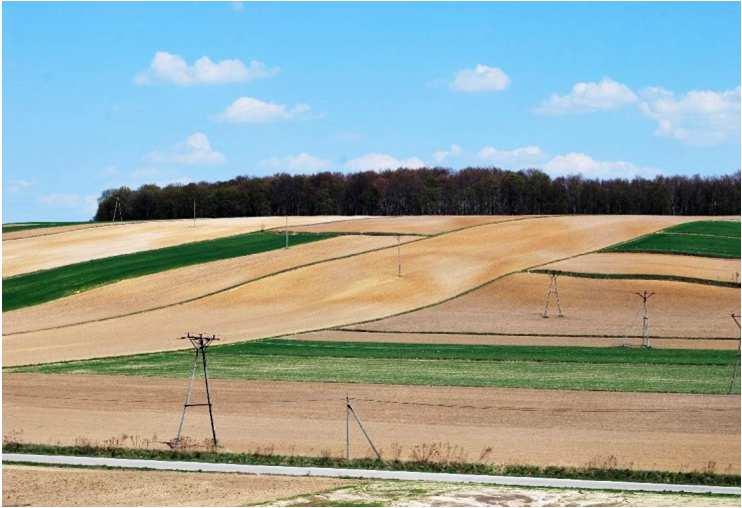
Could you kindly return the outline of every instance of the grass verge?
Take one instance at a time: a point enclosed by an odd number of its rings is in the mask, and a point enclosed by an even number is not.
[[[306,467],[328,467],[401,471],[439,472],[449,473],[563,478],[598,480],[729,486],[740,486],[740,476],[709,471],[679,472],[648,470],[637,470],[608,467],[576,467],[486,464],[461,462],[441,462],[429,460],[408,461],[396,460],[379,460],[367,458],[348,460],[334,457],[288,456],[272,454],[216,452],[212,451],[185,451],[102,447],[85,445],[75,446],[66,446],[9,442],[4,442],[2,452],[7,453],[18,453],[119,458],[205,462],[214,463],[293,466]]]
[[[725,258],[740,258],[740,221],[696,221],[689,223],[677,225],[652,234],[645,235],[604,249],[600,252],[640,252],[690,255]]]
[[[93,260],[11,277],[3,280],[3,311],[7,311],[38,304],[122,280],[186,266],[253,254],[282,248],[285,243],[284,235],[271,232],[254,232],[251,233],[151,250]],[[296,245],[329,238],[337,235],[325,233],[291,233],[290,245]]]
[[[415,385],[616,391],[726,394],[736,359],[736,351],[614,348],[453,345],[303,341],[270,339],[261,341],[215,346],[210,349],[210,375],[214,378],[230,379]],[[188,351],[167,352],[9,368],[4,372],[33,372],[63,374],[131,375],[161,377],[187,377],[192,361],[192,352]],[[739,376],[733,388],[733,393],[740,393]]]

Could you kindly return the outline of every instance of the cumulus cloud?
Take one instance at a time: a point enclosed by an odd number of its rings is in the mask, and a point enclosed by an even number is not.
[[[715,145],[730,139],[739,137],[740,113],[740,87],[726,91],[694,90],[679,96],[672,92],[660,87],[649,87],[642,92],[639,107],[643,114],[657,122],[656,135],[670,138],[694,145]]]
[[[635,176],[650,177],[660,174],[661,170],[651,167],[637,165],[626,161],[602,161],[594,159],[586,154],[573,152],[553,157],[544,166],[544,170],[553,177],[577,174],[593,178],[631,178]]]
[[[450,87],[456,91],[467,92],[476,92],[501,91],[507,88],[510,83],[510,78],[502,69],[495,67],[490,67],[486,65],[479,64],[473,69],[465,69],[458,71]]]
[[[154,163],[194,165],[214,165],[224,163],[226,159],[223,154],[213,149],[207,136],[201,132],[197,132],[187,137],[185,141],[174,145],[170,150],[152,152],[145,157],[146,161]]]
[[[285,105],[264,101],[250,97],[240,97],[227,107],[225,111],[217,116],[218,120],[231,123],[265,123],[284,120],[290,120],[309,113],[311,109],[307,104],[298,104],[293,107],[289,107]]]
[[[215,62],[205,55],[198,59],[191,65],[181,56],[163,51],[157,51],[154,56],[148,69],[137,74],[134,79],[136,84],[143,85],[158,83],[166,83],[181,86],[207,84],[211,85],[233,83],[248,82],[258,79],[271,77],[278,73],[279,68],[269,68],[262,62],[255,60],[250,61],[247,65],[239,59],[227,59]]]
[[[403,168],[413,169],[417,169],[425,166],[425,162],[416,157],[401,159],[396,158],[388,154],[376,153],[368,153],[357,158],[349,160],[344,164],[347,168],[353,171],[362,171],[379,170]]]
[[[509,150],[505,149],[498,149],[491,146],[485,146],[479,151],[477,155],[480,160],[501,167],[511,169],[520,169],[526,167],[532,167],[540,162],[545,155],[539,146],[528,145],[530,146],[521,147]]]
[[[303,152],[296,155],[284,157],[275,157],[263,160],[260,163],[261,166],[270,169],[297,172],[304,172],[325,170],[331,168],[331,162]]]
[[[438,163],[442,163],[447,159],[451,157],[456,157],[462,153],[462,149],[458,144],[453,144],[446,150],[438,150],[433,153],[433,159]]]
[[[541,114],[554,115],[595,112],[595,111],[614,110],[637,102],[637,95],[627,86],[609,78],[605,78],[599,82],[577,82],[569,93],[565,95],[554,94],[534,110]]]

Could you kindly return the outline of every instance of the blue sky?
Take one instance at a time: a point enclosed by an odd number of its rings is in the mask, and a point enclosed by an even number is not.
[[[591,177],[678,174],[718,175],[740,169],[740,7],[738,3],[589,4],[483,3],[282,4],[278,3],[4,3],[3,7],[3,221],[88,219],[102,189],[124,185],[227,179],[240,174],[263,175],[282,170],[296,173],[428,165],[458,168],[470,165],[544,169],[552,175],[580,172]]]

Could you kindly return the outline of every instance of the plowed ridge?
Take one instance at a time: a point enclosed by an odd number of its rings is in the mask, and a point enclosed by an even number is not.
[[[402,248],[402,277],[397,276],[397,250],[392,248],[311,266],[283,273],[185,304],[126,317],[65,328],[4,337],[3,365],[14,365],[117,355],[172,349],[183,346],[173,339],[188,330],[201,330],[220,335],[226,341],[245,340],[331,327],[391,315],[444,300],[510,272],[599,248],[688,219],[675,217],[583,216],[524,219],[471,228],[410,243]]]
[[[549,281],[547,274],[519,273],[503,278],[477,290],[442,304],[410,313],[356,326],[349,328],[378,331],[475,333],[599,336],[604,335],[614,336],[620,344],[625,336],[641,336],[641,300],[635,293],[646,289],[656,292],[649,301],[650,335],[662,337],[686,337],[690,338],[737,337],[738,329],[728,314],[733,311],[739,312],[740,289],[697,284],[665,281],[640,281],[559,277],[558,282],[560,301],[564,314],[563,318],[554,317],[557,309],[553,298],[550,307],[552,319],[542,318]]]
[[[198,219],[195,224],[190,220],[158,221],[120,224],[114,226],[82,228],[59,234],[35,236],[3,243],[3,277],[105,257],[171,246],[183,243],[205,240],[283,226],[287,220],[283,217],[248,217],[250,218]],[[289,225],[309,224],[339,220],[347,220],[347,217],[331,216],[315,217],[288,217]]]
[[[627,274],[676,276],[723,282],[740,282],[740,260],[707,257],[641,253],[593,253],[546,265],[540,268],[548,270],[555,270],[568,272],[602,274]]]

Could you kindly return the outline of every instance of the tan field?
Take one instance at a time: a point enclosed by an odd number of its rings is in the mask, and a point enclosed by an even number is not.
[[[641,338],[579,337],[524,335],[481,335],[450,333],[420,333],[404,332],[400,333],[359,331],[347,329],[337,329],[303,333],[286,337],[298,340],[321,341],[406,343],[439,344],[503,345],[534,346],[567,346],[590,347],[614,347],[624,345],[639,346],[642,342]],[[660,339],[654,338],[651,342],[652,348],[737,350],[738,346],[738,339],[721,340],[707,339]]]
[[[701,470],[713,463],[717,473],[739,473],[740,461],[740,396],[597,392],[512,389],[213,380],[213,389],[216,432],[225,451],[257,451],[304,455],[345,454],[345,397],[348,393],[367,430],[385,457],[411,458],[416,446],[439,444],[443,458],[498,463],[571,466],[610,465],[640,469]],[[175,434],[186,389],[187,379],[27,374],[5,374],[3,386],[3,433],[28,442],[72,444],[79,440],[133,446],[163,447]],[[210,437],[206,411],[195,407],[188,414],[184,433],[195,441]],[[371,452],[357,428],[352,429],[351,455],[366,456]],[[198,401],[203,394],[199,391],[192,400]]]
[[[295,496],[313,494],[351,484],[348,480],[302,477],[257,476],[234,474],[66,468],[13,465],[3,465],[3,506],[174,506],[239,506],[269,502]]]
[[[546,265],[539,268],[544,269],[581,273],[627,274],[642,274],[678,276],[725,282],[739,282],[740,270],[740,261],[736,259],[727,259],[693,256],[639,253],[593,253]]]
[[[100,258],[171,246],[183,243],[205,240],[283,226],[285,222],[285,217],[246,217],[248,218],[199,219],[194,227],[192,220],[180,220],[125,223],[116,226],[80,228],[61,234],[38,236],[3,242],[3,277],[10,276]],[[288,218],[290,225],[310,224],[348,219],[340,216],[305,217],[293,216]]]
[[[517,220],[475,227],[410,243],[402,248],[402,277],[397,277],[397,250],[391,248],[318,264],[282,273],[181,305],[109,320],[19,335],[4,336],[3,366],[128,354],[173,349],[180,345],[173,339],[188,330],[215,333],[228,342],[295,333],[380,318],[444,300],[509,273],[593,250],[691,219],[687,217],[615,216],[566,216]],[[43,321],[35,327],[44,328]]]
[[[594,279],[561,276],[557,279],[564,318],[542,318],[549,283],[549,275],[533,273],[517,273],[503,278],[465,295],[441,304],[410,313],[351,327],[357,329],[382,331],[520,334],[611,336],[620,337],[641,335],[641,299],[633,293],[647,289],[656,293],[649,301],[650,335],[660,337],[712,338],[716,337],[737,338],[738,329],[728,314],[740,311],[740,289],[670,281]],[[550,309],[553,316],[556,311],[553,300]]]
[[[374,217],[358,220],[340,221],[327,224],[321,224],[289,228],[293,231],[318,232],[374,233],[394,233],[428,235],[438,234],[463,228],[498,222],[509,219],[521,219],[529,216],[388,216],[384,217]]]
[[[382,236],[348,235],[257,254],[190,266],[126,280],[97,288],[64,298],[4,313],[3,318],[3,334],[8,335],[46,328],[58,327],[92,321],[159,308],[203,297],[213,293],[238,286],[261,277],[313,263],[395,245],[397,241],[395,237]],[[401,238],[402,242],[418,238],[406,236]]]
[[[66,233],[73,231],[95,227],[117,226],[123,224],[129,224],[127,223],[87,223],[85,224],[80,224],[64,226],[48,227],[28,229],[6,232],[2,234],[2,240],[4,241],[43,236]]]

